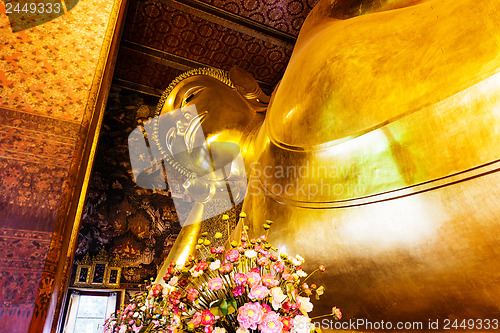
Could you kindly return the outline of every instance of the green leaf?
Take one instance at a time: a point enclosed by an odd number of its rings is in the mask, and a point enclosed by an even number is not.
[[[232,314],[232,313],[236,312],[237,308],[237,304],[235,299],[233,298],[232,298],[228,300],[228,314]]]
[[[211,306],[210,311],[214,316],[222,317],[223,315],[223,314],[219,307],[212,307]]]
[[[295,287],[293,283],[287,283],[286,285],[287,293],[290,299],[294,302],[296,302],[295,293]]]
[[[221,311],[224,315],[227,315],[228,313],[228,304],[226,300],[224,299],[223,299],[219,307]]]
[[[218,301],[217,301],[212,304],[211,305],[210,311],[213,315],[217,316],[222,317],[224,314],[221,309],[220,307],[222,303],[225,300],[220,300]]]

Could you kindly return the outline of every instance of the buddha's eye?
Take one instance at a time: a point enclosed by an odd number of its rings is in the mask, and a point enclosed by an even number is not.
[[[184,103],[188,103],[194,96],[194,94],[190,94],[189,96],[185,98]]]
[[[201,91],[205,89],[205,87],[201,86],[191,87],[188,91],[187,90],[182,101],[182,106],[186,105],[188,103],[193,100],[193,98],[197,96]]]

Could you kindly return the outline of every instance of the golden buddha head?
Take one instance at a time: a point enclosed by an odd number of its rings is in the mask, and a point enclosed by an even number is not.
[[[186,117],[185,122],[189,123],[193,117],[198,117],[203,131],[204,137],[209,144],[214,141],[221,142],[230,142],[238,144],[256,114],[256,109],[252,102],[252,97],[258,96],[259,88],[257,93],[251,94],[245,93],[241,87],[246,84],[248,91],[248,83],[241,83],[241,73],[247,73],[240,69],[235,68],[228,72],[216,69],[204,68],[189,71],[176,78],[165,91],[157,107],[156,116],[160,116],[179,110],[192,110],[184,113]],[[193,105],[196,109],[197,115],[193,114]]]

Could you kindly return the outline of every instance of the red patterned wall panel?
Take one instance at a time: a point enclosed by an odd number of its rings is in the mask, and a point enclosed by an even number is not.
[[[266,41],[225,27],[186,13],[164,4],[150,0],[137,3],[131,3],[130,13],[124,37],[127,40],[144,45],[215,67],[227,70],[236,65],[252,73],[256,79],[272,84],[279,78],[291,55],[292,46],[282,42],[270,40]]]
[[[45,260],[49,247],[52,233],[4,228],[0,228],[0,252],[2,255],[0,258],[0,320],[3,324],[2,327],[2,332],[20,332],[27,331],[27,327],[32,313]]]
[[[238,0],[234,1],[216,0],[204,0],[204,2],[233,13],[242,16],[284,32],[297,36],[302,25],[307,15],[311,10],[320,0]]]
[[[114,77],[124,80],[144,85],[158,89],[163,90],[169,85],[172,80],[183,72],[183,71],[172,68],[160,63],[152,61],[147,57],[138,55],[136,52],[122,48],[121,48],[119,53]]]

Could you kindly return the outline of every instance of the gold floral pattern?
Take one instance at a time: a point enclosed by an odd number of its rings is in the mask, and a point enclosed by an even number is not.
[[[39,25],[20,31],[19,27],[12,26],[5,12],[5,2],[0,2],[0,179],[0,251],[2,259],[0,263],[0,318],[3,330],[10,332],[26,332],[32,320],[35,304],[39,298],[38,311],[47,311],[46,301],[50,299],[54,277],[43,273],[49,271],[55,273],[61,242],[54,228],[65,188],[72,185],[73,175],[68,174],[72,163],[78,163],[76,159],[82,146],[79,142],[85,138],[88,120],[93,112],[99,81],[108,56],[107,49],[116,21],[120,0],[91,0],[76,2],[69,9],[67,1],[65,14]],[[46,258],[50,252],[54,258]]]
[[[13,108],[66,120],[80,122],[84,113],[90,88],[113,4],[110,0],[104,1],[92,0],[79,2],[77,6],[66,14],[44,24],[18,32],[12,32],[9,20],[6,15],[0,15],[0,43],[2,50],[0,57],[0,89],[2,97],[0,101],[0,106]],[[4,3],[0,3],[0,13],[5,14]]]

